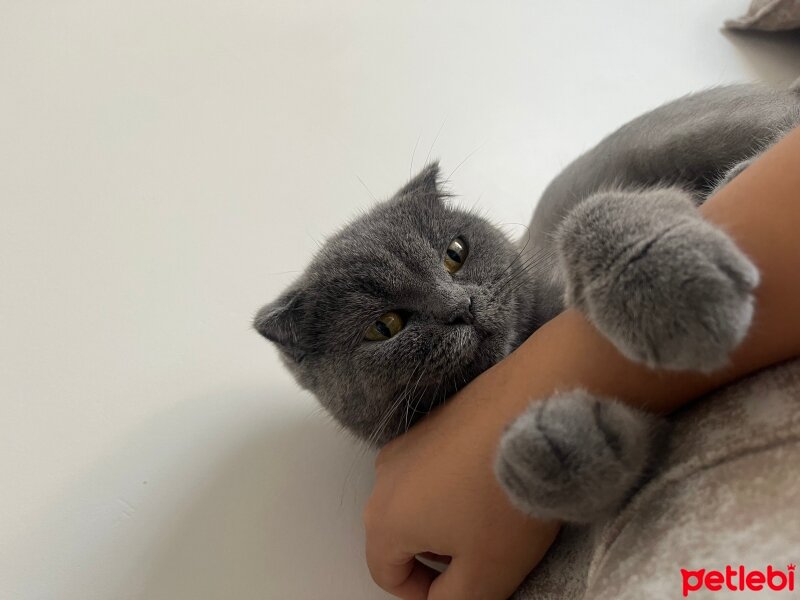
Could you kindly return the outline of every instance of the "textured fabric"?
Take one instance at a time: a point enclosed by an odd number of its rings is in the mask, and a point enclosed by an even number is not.
[[[770,564],[785,571],[788,564],[800,562],[800,359],[758,373],[719,391],[675,414],[671,434],[651,478],[613,519],[588,527],[565,528],[549,555],[514,596],[515,600],[577,599],[588,600],[610,600],[671,599],[683,597],[680,568],[725,570],[726,565],[764,570]],[[756,597],[800,598],[800,592],[759,592]],[[690,598],[725,598],[727,593],[703,590],[691,593]],[[726,592],[734,597],[751,597],[745,592]]]
[[[726,21],[725,26],[732,29],[752,29],[768,31],[775,31],[795,29],[800,28],[800,0],[753,0],[747,14],[737,19]]]

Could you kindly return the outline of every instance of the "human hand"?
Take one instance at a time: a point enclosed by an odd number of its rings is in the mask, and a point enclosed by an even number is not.
[[[493,463],[502,430],[527,404],[527,397],[514,397],[514,401],[497,401],[498,394],[520,394],[505,374],[504,362],[485,373],[459,394],[412,429],[383,448],[376,459],[376,482],[364,513],[368,566],[375,582],[386,591],[405,600],[506,600],[543,556],[555,538],[559,524],[530,519],[513,508],[494,477]],[[441,575],[415,560],[415,555],[431,553],[452,558],[448,569]]]

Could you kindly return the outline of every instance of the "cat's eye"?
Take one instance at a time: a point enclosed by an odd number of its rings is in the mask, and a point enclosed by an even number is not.
[[[468,254],[468,249],[466,244],[463,239],[457,237],[452,240],[448,246],[445,253],[444,262],[445,268],[451,273],[455,273],[460,270]]]
[[[391,311],[382,315],[367,328],[364,338],[369,341],[381,341],[386,340],[394,336],[402,330],[404,323],[401,315],[396,312]]]

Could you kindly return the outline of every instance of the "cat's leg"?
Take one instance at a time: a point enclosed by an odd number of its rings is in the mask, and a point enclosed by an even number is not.
[[[710,371],[725,365],[730,351],[739,344],[748,330],[753,314],[753,291],[759,280],[758,270],[722,230],[704,220],[695,207],[694,197],[680,188],[666,187],[637,191],[611,191],[596,194],[577,206],[564,220],[557,235],[557,245],[565,287],[566,301],[580,310],[630,359],[655,367],[680,370]]]
[[[663,421],[658,417],[612,400],[596,396],[582,390],[575,390],[533,403],[503,434],[494,468],[498,479],[515,505],[527,514],[545,519],[557,519],[577,523],[593,522],[617,509],[632,491],[649,463],[651,451],[663,427]]]

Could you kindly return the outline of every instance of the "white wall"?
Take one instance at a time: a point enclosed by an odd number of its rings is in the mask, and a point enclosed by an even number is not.
[[[713,84],[750,79],[790,80],[800,72],[800,46],[763,37],[733,38],[717,31],[722,20],[744,10],[745,0],[463,2],[276,1],[6,1],[0,4],[0,564],[0,600],[379,599],[362,561],[360,510],[370,486],[371,455],[338,431],[282,369],[272,348],[248,328],[252,313],[289,283],[324,237],[350,216],[390,193],[408,177],[413,147],[415,168],[429,155],[440,157],[446,174],[465,161],[452,178],[452,189],[515,231],[528,219],[537,194],[561,166],[613,127],[663,100]]]

